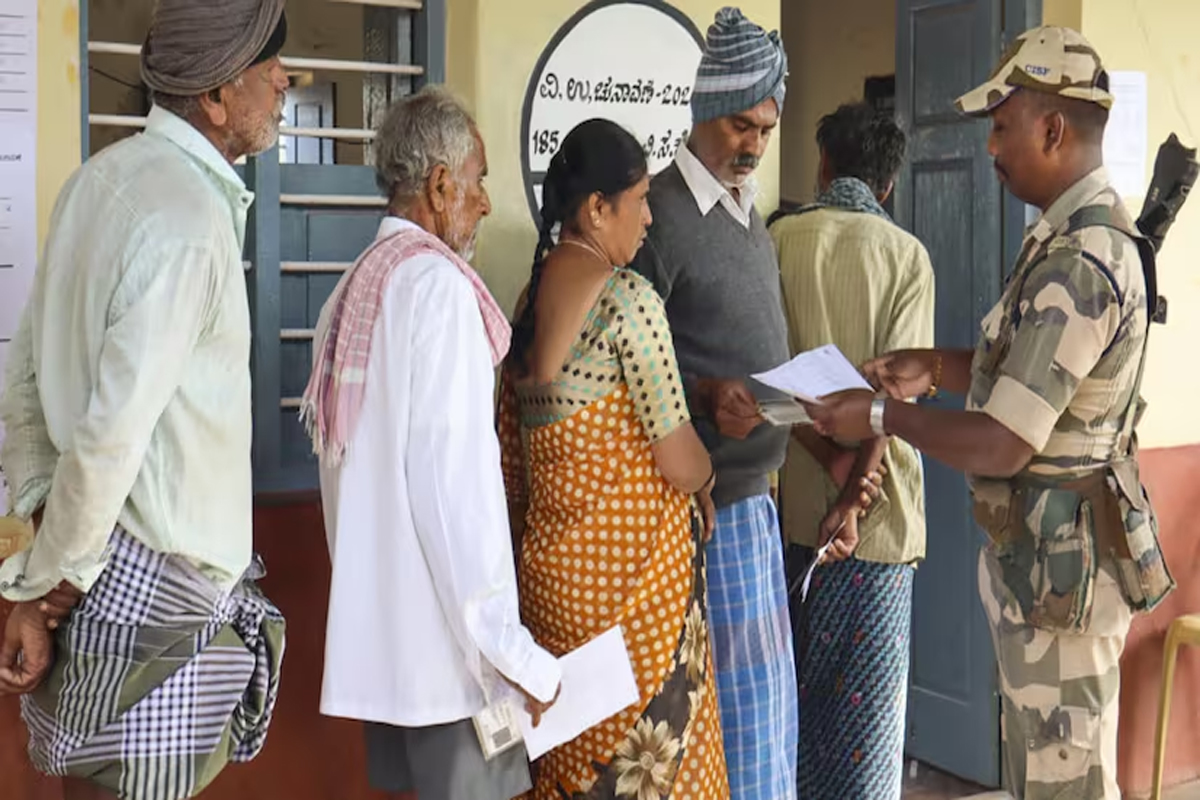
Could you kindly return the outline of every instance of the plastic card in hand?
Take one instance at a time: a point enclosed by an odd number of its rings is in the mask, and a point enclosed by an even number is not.
[[[788,427],[801,424],[811,424],[812,420],[803,405],[792,398],[761,400],[759,406],[760,413],[767,422],[776,427]]]
[[[522,736],[508,697],[504,698],[487,707],[473,718],[474,724],[485,759],[489,761],[496,756],[512,748],[522,741]]]

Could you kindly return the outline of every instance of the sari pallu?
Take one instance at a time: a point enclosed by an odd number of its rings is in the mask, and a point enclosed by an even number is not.
[[[722,800],[728,793],[707,626],[704,555],[691,500],[665,482],[655,464],[650,444],[688,420],[678,380],[665,319],[652,288],[640,278],[618,272],[605,289],[558,381],[542,386],[514,386],[507,375],[502,390],[500,429],[510,499],[528,505],[519,565],[523,621],[543,647],[560,657],[617,625],[622,629],[639,689],[639,702],[538,760],[533,800],[603,798]]]

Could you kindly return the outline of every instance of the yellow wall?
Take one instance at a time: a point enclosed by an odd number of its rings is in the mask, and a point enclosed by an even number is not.
[[[783,0],[782,31],[790,62],[789,102],[785,111],[782,133],[782,154],[781,197],[794,203],[813,200],[819,154],[814,140],[819,119],[843,103],[862,99],[865,78],[890,75],[895,73],[896,12],[894,0]]]
[[[45,235],[51,211],[59,189],[80,162],[81,139],[80,131],[79,18],[77,0],[38,0],[39,23],[38,28],[38,99],[37,192],[39,238]]]
[[[1082,32],[1098,50],[1108,70],[1139,70],[1148,74],[1149,126],[1146,181],[1150,178],[1157,149],[1170,133],[1175,132],[1190,146],[1200,145],[1200,48],[1194,36],[1200,29],[1200,2],[1172,0],[1076,0],[1082,9]],[[1153,327],[1144,393],[1150,405],[1139,431],[1143,448],[1200,443],[1200,415],[1195,414],[1195,398],[1200,395],[1200,371],[1196,371],[1196,343],[1200,341],[1200,272],[1194,255],[1200,251],[1200,197],[1193,196],[1171,231],[1158,261],[1160,291],[1170,299],[1169,325]],[[1139,213],[1143,198],[1126,198],[1133,214]]]
[[[1082,16],[1082,7],[1084,0],[1043,0],[1043,23],[1047,25],[1059,25],[1079,29]]]
[[[482,231],[475,264],[503,306],[511,310],[529,274],[537,234],[526,203],[520,160],[520,121],[527,83],[540,55],[558,28],[586,3],[578,0],[448,0],[448,84],[460,97],[471,104],[488,150],[490,171],[488,183],[494,208]],[[758,208],[767,214],[777,206],[779,195],[779,149],[776,137],[758,173],[761,190]],[[742,0],[739,5],[749,18],[769,30],[780,28],[780,0]],[[673,5],[691,16],[700,31],[705,31],[720,8],[728,3],[721,0],[673,0]]]

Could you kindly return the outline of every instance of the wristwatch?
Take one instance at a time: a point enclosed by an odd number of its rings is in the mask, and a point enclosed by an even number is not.
[[[884,415],[886,403],[886,398],[877,398],[871,403],[870,414],[870,424],[872,432],[878,437],[885,437],[888,435],[884,427]]]

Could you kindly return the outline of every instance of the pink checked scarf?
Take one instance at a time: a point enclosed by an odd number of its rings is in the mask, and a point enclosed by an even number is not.
[[[373,332],[388,281],[394,270],[416,256],[432,254],[449,259],[470,282],[475,292],[490,347],[493,364],[498,366],[508,351],[511,338],[511,325],[479,276],[463,259],[435,236],[419,228],[406,226],[403,230],[374,242],[359,258],[335,291],[330,322],[324,339],[317,343],[319,358],[315,363],[301,404],[301,419],[314,443],[314,452],[333,465],[340,464],[356,425],[363,401]]]

